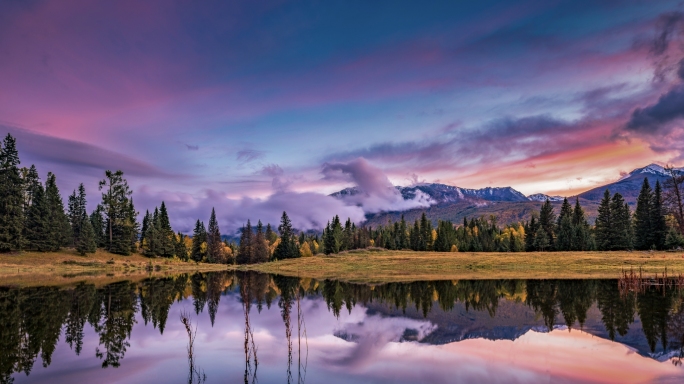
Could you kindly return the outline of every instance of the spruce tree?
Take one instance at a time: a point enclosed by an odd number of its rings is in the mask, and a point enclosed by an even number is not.
[[[628,206],[621,194],[615,193],[611,201],[612,222],[611,241],[611,245],[609,249],[616,250],[624,250],[631,249],[633,245],[632,242],[633,238],[631,214]]]
[[[107,243],[106,230],[106,224],[103,215],[103,210],[102,206],[98,204],[95,210],[91,213],[90,218],[91,225],[93,229],[95,234],[95,238],[98,248],[105,248]]]
[[[557,224],[557,228],[558,232],[556,242],[556,250],[561,251],[569,251],[573,249],[574,231],[572,219],[572,208],[566,197],[563,202]]]
[[[603,251],[613,249],[613,213],[611,207],[611,198],[609,190],[607,188],[598,208],[598,214],[595,225],[595,235],[597,248]]]
[[[15,139],[8,133],[0,147],[0,252],[20,251],[23,242],[22,235],[24,220],[23,216],[24,200],[23,183],[20,174],[19,166],[20,162]]]
[[[587,251],[592,249],[592,243],[590,226],[587,220],[583,209],[580,204],[578,196],[576,199],[576,203],[573,212],[572,220],[573,232],[572,250],[577,251]]]
[[[300,253],[296,241],[291,222],[286,212],[284,211],[281,218],[281,223],[278,229],[281,236],[281,241],[274,251],[273,258],[279,260],[281,260],[300,257]]]
[[[134,250],[139,228],[136,219],[137,214],[131,199],[132,192],[123,176],[123,172],[119,170],[115,172],[108,170],[105,173],[105,179],[101,180],[99,184],[99,188],[102,192],[102,202],[103,212],[105,217],[107,250],[113,253],[128,255]]]
[[[252,264],[254,259],[252,247],[253,243],[253,236],[251,224],[250,220],[248,220],[246,226],[243,226],[240,241],[237,258],[236,260],[237,264]]]
[[[163,257],[173,257],[175,252],[175,236],[170,224],[170,222],[166,206],[164,201],[162,201],[159,211],[159,245],[158,254]]]
[[[140,246],[144,253],[144,247],[146,246],[147,242],[146,237],[151,220],[151,216],[149,212],[149,210],[146,210],[145,216],[143,218],[141,229]]]
[[[71,245],[75,247],[80,243],[80,236],[82,229],[83,221],[84,217],[87,217],[86,206],[86,196],[85,189],[82,183],[79,185],[78,192],[75,189],[68,199],[68,218],[71,228]]]
[[[274,232],[270,223],[267,223],[265,234],[265,239],[269,242],[269,246],[270,245],[274,244],[278,237],[278,235]]]
[[[535,243],[534,245],[535,249],[542,252],[546,250],[550,245],[548,234],[541,225],[537,228],[537,232],[535,235]]]
[[[324,230],[323,236],[324,246],[324,254],[329,255],[335,253],[334,248],[335,240],[332,228],[330,222],[328,222],[325,229]]]
[[[51,245],[49,239],[49,235],[50,227],[48,222],[49,218],[49,213],[44,191],[43,186],[39,184],[33,187],[31,204],[26,213],[26,223],[23,236],[26,241],[26,247],[30,250],[45,252],[51,250]]]
[[[667,225],[665,217],[665,210],[663,200],[661,184],[657,181],[654,189],[653,200],[651,204],[651,219],[653,243],[658,250],[665,249],[665,243],[667,232]]]
[[[221,235],[214,208],[212,208],[208,229],[207,238],[207,253],[209,262],[223,262],[223,243],[221,240]]]
[[[82,217],[82,222],[80,226],[80,233],[78,238],[78,242],[76,245],[76,249],[81,255],[85,255],[87,253],[95,253],[97,246],[95,239],[95,233],[88,217]]]
[[[31,205],[33,197],[33,192],[38,185],[42,187],[39,176],[36,168],[34,164],[29,168],[22,168],[21,170],[24,195],[23,210],[25,214]]]
[[[177,257],[184,261],[188,261],[189,257],[187,247],[185,243],[185,235],[180,232],[178,232],[176,236],[177,240],[175,248],[175,253]]]
[[[50,171],[47,176],[45,190],[45,196],[47,204],[49,229],[48,236],[49,247],[51,251],[56,251],[69,244],[71,236],[71,227],[64,211],[64,205],[58,188],[56,182],[56,177]]]
[[[539,226],[542,228],[548,239],[548,250],[553,250],[555,234],[556,230],[555,226],[556,222],[556,217],[554,212],[553,207],[548,197],[545,202],[542,206],[540,211],[539,220]],[[539,232],[535,233],[535,238],[538,233]],[[544,242],[540,243],[537,244],[541,244]]]
[[[637,203],[634,217],[635,233],[635,248],[641,250],[647,250],[654,246],[652,215],[653,192],[648,182],[648,178],[644,178],[644,180],[639,194],[637,199]]]
[[[253,238],[252,250],[254,263],[260,263],[267,262],[270,256],[268,246],[267,247],[263,226],[260,220],[259,220],[256,228],[256,232]]]
[[[144,240],[142,244],[142,251],[145,256],[150,257],[154,257],[159,255],[160,227],[159,212],[156,206],[152,215],[148,215],[148,224],[145,232],[143,236]]]
[[[203,223],[198,219],[195,226],[193,233],[191,255],[191,259],[197,262],[202,261],[205,255],[206,249],[206,240],[207,234]]]

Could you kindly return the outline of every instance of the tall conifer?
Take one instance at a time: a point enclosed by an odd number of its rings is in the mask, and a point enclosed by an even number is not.
[[[221,240],[221,235],[219,227],[214,208],[212,210],[208,227],[207,240],[207,250],[208,258],[209,262],[223,262],[223,243]]]
[[[651,204],[651,219],[653,243],[658,250],[665,249],[665,242],[667,234],[667,224],[665,218],[665,210],[663,200],[661,184],[657,181],[654,189],[653,200]]]
[[[653,192],[648,182],[648,178],[644,178],[644,180],[639,195],[638,195],[636,208],[634,216],[635,234],[635,248],[641,250],[647,250],[654,246],[652,215]]]
[[[611,250],[613,244],[612,240],[613,236],[613,213],[611,207],[611,196],[609,191],[607,188],[598,208],[598,214],[595,225],[595,229],[596,245],[599,250]]]
[[[18,166],[20,162],[15,139],[8,133],[0,147],[0,252],[20,251],[23,242],[22,235],[24,220],[23,215],[24,201],[23,184]]]

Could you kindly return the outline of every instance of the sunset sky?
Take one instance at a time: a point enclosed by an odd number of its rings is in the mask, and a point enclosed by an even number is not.
[[[467,188],[511,186],[526,194],[539,193],[570,195],[616,180],[622,173],[651,163],[684,165],[684,35],[684,8],[679,1],[479,1],[475,2],[259,1],[34,1],[0,1],[0,133],[16,135],[23,167],[35,163],[43,179],[48,171],[55,172],[64,197],[81,182],[85,183],[92,209],[99,198],[96,186],[105,169],[123,169],[131,185],[138,210],[152,209],[165,199],[175,228],[187,231],[198,217],[205,220],[214,205],[223,225],[235,227],[248,218],[275,222],[283,208],[293,212],[294,225],[314,227],[332,213],[362,219],[364,212],[324,196],[369,176],[398,185],[435,181]]]

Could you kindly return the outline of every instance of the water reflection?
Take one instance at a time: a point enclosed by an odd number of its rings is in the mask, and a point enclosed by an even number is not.
[[[233,334],[240,333],[240,352],[245,361],[239,373],[245,383],[272,382],[305,383],[309,371],[316,383],[336,372],[340,381],[347,375],[367,375],[370,368],[390,351],[404,351],[400,361],[416,363],[429,346],[439,347],[446,357],[458,345],[468,348],[469,359],[486,343],[524,339],[542,343],[560,339],[566,348],[587,335],[617,341],[652,362],[672,362],[671,367],[680,367],[684,358],[684,296],[678,287],[646,286],[634,291],[621,289],[617,280],[489,280],[431,281],[369,285],[327,280],[322,281],[244,272],[223,272],[176,276],[100,286],[81,284],[71,287],[0,288],[0,382],[39,381],[45,377],[36,374],[34,364],[38,362],[50,372],[66,368],[67,350],[71,351],[70,381],[93,381],[94,370],[75,368],[82,363],[84,367],[95,357],[102,368],[117,368],[139,382],[151,372],[153,363],[131,369],[144,356],[156,364],[186,353],[189,367],[188,382],[222,381],[235,375]],[[385,372],[378,382],[409,380]],[[201,356],[201,365],[211,370],[207,376],[195,363],[195,355]],[[308,333],[305,315],[314,326],[314,335]],[[571,338],[552,335],[568,331],[576,334]],[[314,343],[313,366],[309,355],[311,339]],[[271,307],[277,314],[279,325],[272,322]],[[214,346],[214,338],[226,341],[220,348]],[[139,356],[128,364],[127,353]],[[188,344],[180,347],[175,340],[185,340]],[[167,321],[171,313],[179,324]],[[625,363],[627,358],[617,354],[615,358]],[[282,361],[275,355],[275,351],[282,351]],[[481,356],[495,356],[490,350]],[[189,320],[193,311],[197,322]],[[53,355],[61,358],[53,363]]]

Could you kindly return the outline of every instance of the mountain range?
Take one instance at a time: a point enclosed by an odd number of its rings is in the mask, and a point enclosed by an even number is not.
[[[507,224],[530,219],[532,211],[538,211],[541,203],[548,198],[556,208],[557,213],[564,196],[550,196],[542,194],[525,195],[511,187],[490,187],[479,189],[470,189],[435,183],[427,183],[405,187],[395,186],[404,200],[413,200],[419,193],[430,198],[430,206],[402,211],[381,212],[367,215],[367,224],[373,226],[399,220],[403,214],[408,221],[417,220],[424,211],[435,224],[437,220],[448,220],[459,223],[465,217],[469,218],[493,215],[497,217],[499,224]],[[606,189],[612,193],[619,192],[630,205],[634,206],[644,178],[648,178],[652,188],[658,180],[661,184],[668,178],[667,170],[656,164],[651,164],[624,175],[615,182],[595,188],[577,195],[591,223],[595,220],[599,203]],[[350,187],[330,195],[342,199],[362,193],[357,187]],[[678,168],[678,172],[684,173],[684,168]],[[573,201],[576,196],[566,196]]]

